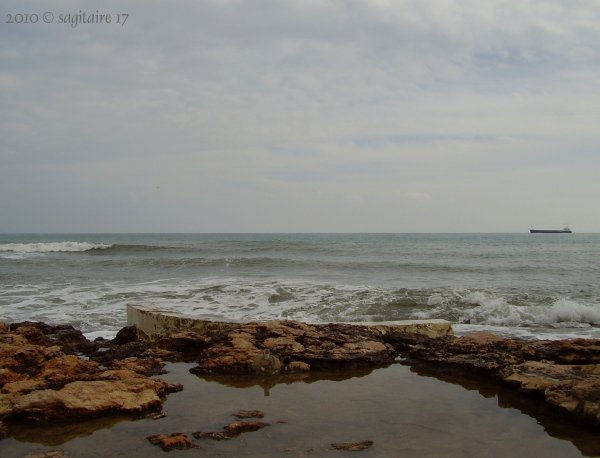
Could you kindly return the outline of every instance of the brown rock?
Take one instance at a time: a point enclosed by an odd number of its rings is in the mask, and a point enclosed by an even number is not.
[[[198,439],[208,439],[220,441],[223,440],[228,440],[232,438],[228,433],[224,431],[216,432],[203,432],[200,431],[192,433],[192,436]]]
[[[258,421],[235,421],[225,426],[223,431],[202,432],[200,431],[191,434],[196,438],[200,439],[227,440],[246,432],[256,431],[270,425],[269,423]],[[250,411],[253,413],[263,413],[259,411]],[[240,413],[244,412],[248,411],[240,411]]]
[[[309,372],[310,370],[310,365],[306,363],[299,361],[292,361],[286,366],[285,371],[291,373],[300,373]]]
[[[128,343],[138,341],[138,336],[137,329],[135,325],[129,326],[123,328],[119,330],[114,339],[112,339],[111,344],[116,345],[123,345]]]
[[[247,421],[249,422],[241,421],[236,421],[231,423],[224,427],[224,430],[231,436],[236,436],[246,432],[256,431],[270,425],[269,423],[258,421]]]
[[[139,374],[147,375],[148,376],[163,373],[164,364],[160,359],[151,357],[147,358],[131,357],[119,360],[113,360],[110,364],[110,369],[125,369],[130,370]]]
[[[22,380],[28,376],[21,374],[20,374],[13,371],[9,369],[2,368],[1,370],[0,368],[0,387],[4,386],[5,384],[10,383],[17,381]]]
[[[574,415],[589,423],[600,426],[600,364],[582,365],[576,365],[556,364],[548,362],[528,361],[522,364],[506,367],[500,373],[505,382],[516,385],[523,391],[537,394],[543,397],[548,403],[569,414]]]
[[[85,338],[81,331],[77,330],[69,325],[60,325],[54,326],[39,322],[23,322],[21,323],[14,323],[9,326],[11,332],[24,336],[30,344],[46,346],[58,345],[62,351],[68,354],[78,353],[89,354],[95,350],[97,345]]]
[[[381,333],[363,326],[339,324],[311,325],[294,321],[274,321],[263,323],[250,323],[242,325],[217,338],[200,355],[199,365],[191,372],[202,374],[239,374],[272,375],[282,372],[290,360],[308,365],[295,364],[289,369],[301,371],[309,369],[333,369],[347,367],[381,365],[391,363],[397,354],[391,345],[383,342]]]
[[[99,366],[96,362],[84,360],[74,355],[60,355],[43,364],[43,368],[39,376],[45,380],[50,387],[57,388],[63,386],[67,383],[80,380],[92,380],[100,370]]]
[[[80,341],[78,332],[69,327],[51,327],[38,323],[9,326],[8,332],[0,333],[0,419],[6,422],[16,417],[37,420],[60,418],[97,416],[112,413],[137,413],[160,405],[164,396],[168,393],[182,389],[181,385],[172,385],[160,380],[151,379],[143,375],[161,364],[156,358],[139,359],[133,358],[122,361],[107,370],[95,362],[83,359],[77,356],[64,354],[56,342]]]
[[[371,440],[364,440],[359,442],[345,443],[332,443],[331,446],[335,449],[339,450],[354,451],[360,451],[370,447],[375,443]]]
[[[515,387],[526,393],[535,395],[557,410],[570,415],[578,421],[600,427],[600,339],[581,339],[558,341],[550,341],[509,339],[488,333],[475,333],[462,337],[451,336],[436,338],[409,335],[398,337],[393,343],[399,351],[407,357],[403,363],[417,367],[423,367],[434,372],[460,371],[461,375],[472,377],[476,374],[495,379]]]
[[[20,393],[24,394],[36,390],[43,389],[47,388],[47,384],[45,381],[37,379],[32,379],[27,379],[21,380],[14,382],[8,383],[3,386],[1,393],[9,394],[13,393]]]
[[[159,347],[168,350],[181,353],[185,355],[192,354],[197,355],[200,351],[208,346],[210,339],[194,331],[183,331],[174,333],[162,339],[158,343]]]
[[[44,363],[55,357],[62,355],[60,347],[56,346],[45,347],[36,345],[18,343],[16,344],[2,342],[0,345],[0,368],[5,369],[9,369],[17,373],[31,375],[39,373]]]
[[[263,375],[273,375],[278,374],[281,372],[283,365],[279,358],[275,355],[271,354],[266,350],[264,350],[253,358],[252,365],[252,369],[253,373]]]
[[[22,416],[30,419],[41,420],[56,418],[94,416],[109,413],[137,413],[161,404],[160,395],[166,394],[166,387],[162,384],[151,379],[139,378],[135,379],[112,381],[71,382],[59,390],[40,390],[16,397],[6,399],[9,405],[4,412],[0,406],[0,416]]]
[[[169,435],[163,434],[148,436],[147,439],[149,441],[154,445],[160,446],[163,450],[182,449],[188,449],[194,447],[194,445],[187,435],[182,433],[173,433]]]

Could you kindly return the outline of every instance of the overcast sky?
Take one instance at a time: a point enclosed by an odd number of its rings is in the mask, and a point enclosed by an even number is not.
[[[272,0],[38,2],[3,0],[0,30],[0,232],[480,232],[526,231],[532,226],[561,227],[568,222],[576,232],[600,232],[600,4],[595,0],[494,1]],[[59,15],[81,11],[130,14],[125,24],[59,24]],[[39,13],[37,24],[9,24],[7,14]],[[42,13],[53,12],[54,22],[43,24]]]

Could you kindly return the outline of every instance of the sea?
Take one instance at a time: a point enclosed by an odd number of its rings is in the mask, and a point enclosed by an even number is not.
[[[0,319],[8,322],[39,321],[55,324],[71,324],[90,337],[111,337],[126,324],[126,304],[146,305],[211,319],[236,320],[294,319],[309,322],[369,322],[437,318],[451,321],[457,334],[486,330],[509,336],[541,339],[600,338],[600,234],[365,234],[227,234],[0,234]]]

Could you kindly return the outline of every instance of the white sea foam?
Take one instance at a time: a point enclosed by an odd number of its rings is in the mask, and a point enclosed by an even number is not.
[[[19,253],[38,253],[61,252],[79,252],[88,251],[94,249],[106,249],[111,247],[112,245],[99,243],[97,244],[85,242],[64,241],[62,242],[50,242],[28,243],[14,243],[0,244],[0,252]]]
[[[475,324],[452,324],[455,334],[460,336],[482,331],[490,332],[508,337],[531,339],[556,340],[582,338],[600,338],[600,328],[594,327],[589,327],[585,329],[554,329],[542,328],[520,327],[512,327]]]
[[[429,308],[416,310],[410,315],[416,319],[439,318],[446,318],[459,323],[511,327],[531,327],[540,326],[554,328],[584,328],[592,326],[600,326],[600,303],[583,303],[565,298],[557,298],[542,304],[519,305],[511,304],[506,297],[483,291],[456,291],[451,295],[445,296],[438,294],[432,295],[428,301]]]
[[[216,319],[254,320],[269,319],[293,319],[312,322],[347,321],[380,321],[415,318],[419,319],[444,318],[456,323],[457,332],[485,329],[506,334],[527,337],[550,338],[554,335],[564,338],[576,335],[583,337],[600,335],[600,304],[586,304],[567,299],[556,299],[546,304],[529,303],[514,305],[505,297],[491,292],[447,289],[442,291],[412,290],[393,291],[368,285],[349,285],[296,280],[265,280],[231,277],[213,277],[200,280],[173,278],[144,282],[106,282],[86,285],[58,284],[15,284],[0,291],[0,319],[13,321],[38,320],[53,323],[70,323],[91,336],[113,336],[126,322],[126,307],[128,303],[141,304],[178,312]]]

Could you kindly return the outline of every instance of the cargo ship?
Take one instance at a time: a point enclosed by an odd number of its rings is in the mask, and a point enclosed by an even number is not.
[[[566,227],[562,229],[530,229],[530,233],[572,233],[571,229],[568,227]]]

